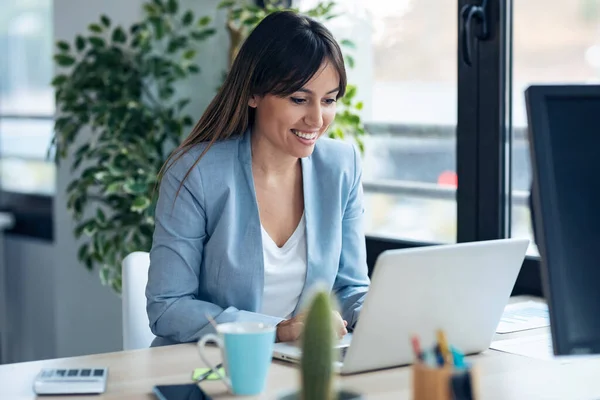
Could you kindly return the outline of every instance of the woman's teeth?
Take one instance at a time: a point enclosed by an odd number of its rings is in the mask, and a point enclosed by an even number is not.
[[[316,138],[318,133],[317,132],[309,133],[296,130],[292,129],[292,132],[297,136],[304,139],[311,140]]]

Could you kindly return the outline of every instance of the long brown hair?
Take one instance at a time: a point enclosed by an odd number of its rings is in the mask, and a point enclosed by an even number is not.
[[[177,194],[184,182],[203,156],[216,141],[228,139],[235,135],[242,135],[254,121],[254,109],[248,106],[248,102],[252,95],[262,96],[271,94],[283,97],[288,96],[302,88],[315,74],[325,60],[331,62],[338,72],[340,80],[338,98],[343,97],[347,82],[343,56],[339,46],[330,31],[322,24],[310,18],[291,11],[281,11],[270,14],[261,21],[244,42],[221,88],[189,135],[171,154],[159,172],[159,180],[175,162],[196,145],[203,143],[208,143],[202,152],[181,181]]]

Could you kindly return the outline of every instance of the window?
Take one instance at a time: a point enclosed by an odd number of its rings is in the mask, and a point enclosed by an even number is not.
[[[556,1],[530,0],[514,3],[513,50],[513,110],[512,123],[513,127],[512,156],[512,225],[511,236],[516,237],[526,237],[532,240],[529,253],[533,255],[539,255],[533,240],[529,208],[527,203],[531,181],[531,174],[527,133],[527,119],[523,92],[528,85],[536,83],[574,83],[578,84],[593,83],[597,84],[600,80],[600,0]],[[538,12],[543,7],[544,13]],[[536,24],[530,23],[535,19]]]
[[[555,65],[555,77],[564,78],[563,65],[583,65],[571,60],[576,35],[586,36],[589,42],[592,35],[578,31],[581,27],[573,29],[562,19],[549,23],[546,31],[529,21],[546,21],[565,11],[563,6],[537,0],[517,4],[514,34],[515,65],[512,61],[513,17],[512,3],[498,0],[487,0],[485,11],[489,35],[484,35],[480,21],[476,18],[467,30],[460,10],[484,4],[477,0],[459,0],[455,2],[436,0],[369,1],[350,0],[341,2],[340,17],[329,21],[328,25],[338,39],[350,39],[356,42],[356,67],[349,70],[349,81],[358,84],[358,94],[366,103],[363,116],[370,134],[366,143],[364,183],[367,212],[367,262],[372,269],[379,252],[387,249],[420,246],[436,243],[464,242],[505,238],[511,235],[532,238],[528,210],[529,171],[523,101],[523,83],[549,75]],[[513,293],[541,294],[539,259],[527,257]],[[589,19],[598,11],[598,0],[582,0],[569,7]],[[317,0],[300,0],[301,9],[314,5]],[[574,67],[573,74],[582,73],[581,67]],[[594,60],[595,50],[587,50],[589,56]],[[540,9],[549,10],[549,14],[539,15]],[[523,43],[531,43],[530,48],[522,49]],[[531,246],[531,255],[535,255],[535,246]]]
[[[51,0],[4,0],[2,4],[2,12],[0,16],[0,185],[3,191],[48,196],[53,194],[55,189],[55,167],[47,156],[53,128],[54,96],[50,83],[53,72],[52,53],[53,55],[51,21],[52,17]]]
[[[442,0],[410,1],[371,0],[367,2],[355,0],[339,2],[341,16],[330,21],[329,27],[338,39],[349,39],[357,45],[352,57],[356,60],[355,68],[348,68],[349,83],[358,85],[357,95],[365,104],[362,116],[369,134],[365,142],[363,185],[365,189],[366,227],[368,236],[392,238],[422,242],[455,242],[457,234],[456,199],[456,145],[457,101],[456,12],[454,3]],[[300,9],[307,9],[317,4],[316,0],[300,0]]]

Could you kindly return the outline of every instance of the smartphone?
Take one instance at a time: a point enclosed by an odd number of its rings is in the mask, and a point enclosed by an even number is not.
[[[193,383],[191,384],[161,385],[158,385],[153,388],[153,392],[159,400],[211,400],[211,397],[206,394],[197,384]]]

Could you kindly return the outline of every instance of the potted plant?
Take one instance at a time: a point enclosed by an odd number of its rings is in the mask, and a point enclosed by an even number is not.
[[[334,363],[338,358],[338,352],[334,346],[336,339],[335,325],[332,316],[332,302],[329,295],[326,291],[322,290],[316,293],[309,306],[304,322],[305,326],[301,339],[302,353],[300,367],[300,373],[301,383],[300,388],[280,397],[280,400],[358,400],[363,398],[360,394],[347,390],[342,389],[337,382],[334,370]]]
[[[101,281],[119,294],[121,290],[121,261],[132,251],[149,251],[154,227],[154,189],[157,184],[157,176],[170,151],[177,146],[194,121],[185,111],[190,99],[176,96],[176,87],[201,70],[197,62],[198,45],[216,32],[209,26],[211,19],[205,16],[197,17],[192,10],[181,10],[177,0],[152,0],[143,5],[143,19],[129,27],[114,26],[109,17],[102,15],[97,23],[90,24],[86,33],[76,36],[71,43],[59,40],[54,60],[61,70],[52,81],[56,94],[57,117],[55,121],[53,142],[57,163],[71,153],[73,157],[72,168],[78,175],[67,187],[68,207],[76,221],[75,236],[87,235],[89,239],[80,246],[78,259],[90,269],[99,264]],[[82,133],[92,133],[82,141]]]

